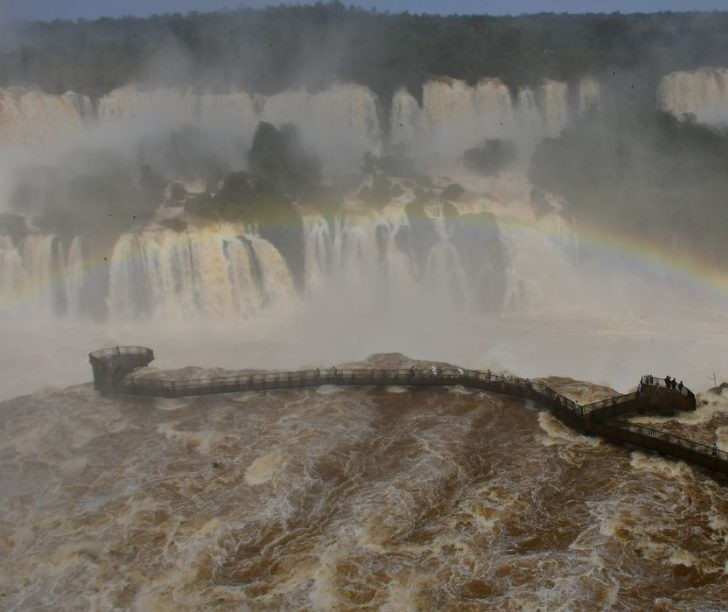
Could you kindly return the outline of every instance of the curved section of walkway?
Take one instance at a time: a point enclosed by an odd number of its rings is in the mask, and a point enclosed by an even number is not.
[[[642,377],[637,391],[582,405],[562,395],[543,383],[522,378],[498,375],[491,372],[459,368],[357,369],[323,369],[256,373],[188,380],[157,379],[132,375],[136,368],[148,365],[154,358],[153,350],[143,347],[117,347],[89,354],[94,373],[95,388],[101,392],[164,397],[178,397],[221,393],[313,387],[324,385],[353,386],[460,386],[534,401],[548,409],[564,423],[582,432],[599,435],[612,441],[652,450],[710,469],[728,474],[728,453],[698,442],[656,430],[632,424],[620,418],[630,414],[653,412],[663,413],[696,409],[695,395],[686,388],[680,390],[669,388],[664,380],[649,376]]]

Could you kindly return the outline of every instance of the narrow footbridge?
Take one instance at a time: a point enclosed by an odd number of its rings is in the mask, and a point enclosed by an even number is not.
[[[164,397],[178,397],[222,393],[310,387],[325,385],[350,386],[394,385],[411,386],[460,386],[534,401],[548,409],[565,424],[584,433],[598,435],[611,441],[654,451],[706,468],[728,474],[728,453],[708,445],[662,431],[634,424],[623,418],[629,415],[650,413],[669,414],[679,411],[693,411],[697,408],[694,394],[686,388],[679,390],[668,387],[664,380],[651,376],[643,376],[636,391],[583,405],[557,392],[542,382],[477,370],[431,367],[426,368],[330,369],[244,373],[234,376],[177,380],[134,375],[135,370],[155,360],[150,348],[125,346],[99,350],[88,354],[93,371],[95,389],[103,393]]]

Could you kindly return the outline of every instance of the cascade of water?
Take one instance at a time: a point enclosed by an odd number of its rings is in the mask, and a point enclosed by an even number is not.
[[[340,216],[329,222],[317,215],[305,218],[306,285],[308,298],[314,298],[331,290],[352,292],[365,300],[388,301],[407,293],[415,285],[415,275],[410,255],[399,249],[396,243],[396,237],[400,228],[407,223],[406,217],[401,209],[387,207],[384,211],[368,214]]]
[[[532,89],[528,87],[524,87],[519,90],[517,101],[517,115],[519,123],[525,131],[538,137],[543,132],[543,120],[537,104],[535,95]]]
[[[307,297],[314,301],[328,295],[353,294],[355,303],[386,304],[397,310],[424,303],[438,307],[440,311],[459,312],[481,308],[482,288],[478,276],[494,262],[487,261],[492,255],[493,245],[482,244],[485,235],[466,231],[462,225],[463,220],[445,219],[440,205],[430,205],[424,219],[409,220],[402,205],[392,204],[380,211],[363,214],[348,214],[327,222],[322,217],[312,216],[305,219],[306,280]],[[465,265],[462,254],[472,254],[473,241],[479,242],[480,260],[477,271]]]
[[[578,110],[581,115],[599,111],[601,108],[601,87],[599,82],[590,76],[586,76],[579,81],[578,90]]]
[[[21,256],[12,241],[10,237],[0,235],[0,302],[5,306],[14,306],[14,301],[22,287],[24,278],[23,262]]]
[[[0,89],[0,143],[7,145],[26,145],[39,143],[43,144],[83,128],[84,122],[92,111],[91,101],[86,97],[71,93],[60,95],[49,94],[35,90],[19,88]]]
[[[444,314],[506,310],[529,313],[565,312],[576,302],[568,297],[583,288],[573,228],[562,219],[558,197],[547,195],[553,212],[537,219],[529,213],[530,182],[505,177],[489,186],[500,194],[495,198],[471,199],[458,205],[434,203],[409,208],[406,196],[393,201],[380,210],[351,211],[328,220],[315,214],[303,217],[303,284],[305,301],[315,307],[342,299],[341,309],[376,307],[382,312],[405,312],[426,303]],[[74,239],[65,253],[61,242],[52,236],[30,235],[16,248],[7,236],[0,240],[0,285],[3,297],[18,292],[35,295],[33,310],[43,316],[65,312],[75,318],[89,311],[84,301],[106,299],[111,320],[149,319],[167,321],[196,319],[229,320],[252,318],[297,304],[299,296],[282,255],[272,243],[261,238],[253,228],[222,224],[208,227],[191,227],[182,233],[152,228],[120,236],[112,251],[103,293],[89,292],[88,276],[96,269],[84,263],[81,238]]]
[[[65,275],[66,306],[68,315],[74,317],[78,317],[81,312],[83,284],[84,280],[84,265],[81,241],[81,237],[75,237],[73,240],[69,249]]]
[[[693,71],[680,71],[671,73],[663,77],[658,88],[658,107],[679,117],[686,115],[693,115],[698,121],[708,124],[719,125],[728,123],[728,69],[704,69]]]
[[[230,224],[180,233],[164,231],[148,231],[141,234],[126,234],[119,239],[111,256],[109,305],[111,316],[118,319],[126,319],[150,316],[165,320],[180,320],[202,316],[218,319],[244,318],[258,315],[277,304],[293,299],[295,295],[292,278],[279,252],[268,242],[253,234],[246,234]]]
[[[554,137],[558,136],[568,123],[568,85],[565,83],[546,79],[540,89],[540,95],[545,123],[546,134],[550,137]]]
[[[52,235],[32,235],[25,238],[22,251],[22,255],[24,274],[23,291],[31,298],[32,308],[36,315],[45,318],[56,314],[63,306],[63,298],[59,291],[63,289],[59,283],[63,273],[63,263],[61,246],[58,240]]]
[[[432,219],[439,241],[432,247],[428,256],[425,268],[426,281],[429,286],[428,291],[445,306],[454,305],[459,311],[465,306],[474,307],[474,296],[470,290],[470,283],[452,236],[452,232],[443,213],[442,206],[432,212]],[[447,296],[444,303],[443,296]]]
[[[416,100],[406,89],[400,88],[395,93],[393,98],[390,119],[390,138],[393,143],[404,143],[412,140],[421,132],[423,125],[423,121],[422,112]]]
[[[498,79],[480,79],[474,90],[473,104],[478,121],[488,137],[496,137],[501,138],[506,137],[513,128],[514,122],[513,103],[510,91],[506,85]]]

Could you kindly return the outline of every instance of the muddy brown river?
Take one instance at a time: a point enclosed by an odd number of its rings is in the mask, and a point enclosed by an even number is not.
[[[101,397],[87,384],[10,399],[0,404],[0,604],[3,609],[262,610],[266,609],[363,610],[595,609],[660,610],[723,609],[728,596],[728,486],[698,468],[576,434],[531,403],[462,389],[324,388],[174,399]],[[677,418],[640,418],[660,427],[727,446],[728,440],[728,397],[704,394],[698,412]],[[579,401],[600,398],[608,389],[563,379],[550,379],[550,384]],[[412,362],[393,354],[368,359],[380,367]]]

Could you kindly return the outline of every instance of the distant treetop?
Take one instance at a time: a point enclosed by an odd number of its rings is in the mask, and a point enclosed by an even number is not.
[[[96,97],[130,82],[193,86],[214,89],[237,89],[266,94],[297,87],[319,90],[334,81],[349,81],[368,86],[385,100],[402,84],[418,97],[425,80],[442,75],[474,81],[483,76],[499,77],[510,86],[532,84],[544,78],[572,81],[588,73],[598,76],[644,69],[650,74],[709,65],[728,65],[728,13],[665,13],[622,15],[535,14],[515,17],[414,15],[409,13],[379,13],[332,3],[301,6],[282,6],[260,10],[246,9],[209,13],[171,14],[150,17],[28,23],[0,28],[0,86],[22,85],[59,93],[70,90]]]

